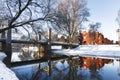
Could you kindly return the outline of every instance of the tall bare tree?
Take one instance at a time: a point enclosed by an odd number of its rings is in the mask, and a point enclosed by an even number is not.
[[[57,3],[59,4],[55,6],[56,12],[53,14],[55,14],[53,18],[51,20],[53,28],[58,32],[64,35],[69,37],[69,38],[68,42],[71,43],[73,42],[74,37],[82,24],[82,22],[87,21],[87,18],[89,15],[88,9],[86,7],[86,1],[84,0],[62,0]]]
[[[116,31],[118,34],[118,42],[120,46],[120,11],[119,9],[118,14],[116,20],[118,23],[119,27]]]
[[[52,6],[52,2],[55,0],[2,0],[2,3],[1,4],[5,6],[3,7],[0,7],[1,10],[3,8],[3,11],[0,12],[0,17],[2,21],[4,20],[8,20],[8,26],[5,27],[0,29],[0,33],[5,31],[6,30],[13,28],[19,27],[22,26],[30,25],[34,22],[39,21],[47,21],[47,18],[51,17],[49,16],[48,15],[50,11],[50,6]],[[4,14],[4,15],[2,14],[3,12]]]
[[[89,25],[91,27],[89,27],[91,42],[92,40],[92,44],[94,44],[96,33],[96,32],[99,30],[97,29],[101,27],[101,23],[97,22],[98,23],[93,23]]]

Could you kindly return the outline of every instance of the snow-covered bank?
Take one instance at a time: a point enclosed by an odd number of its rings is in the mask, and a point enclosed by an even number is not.
[[[103,58],[101,57],[105,58],[103,57],[108,58],[120,58],[120,46],[118,45],[81,45],[83,46],[79,46],[76,48],[72,49],[68,49],[64,50],[66,49],[58,50],[53,51],[53,53],[57,53],[62,55],[73,56],[77,56],[75,55],[82,56],[90,56],[99,57]]]
[[[19,80],[16,76],[14,72],[8,68],[6,66],[1,60],[0,62],[0,80]]]
[[[0,80],[19,80],[16,76],[14,72],[10,69],[6,67],[6,66],[2,61],[6,56],[7,55],[3,52],[0,52]]]

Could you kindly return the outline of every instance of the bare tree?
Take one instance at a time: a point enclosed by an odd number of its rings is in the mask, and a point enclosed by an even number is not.
[[[120,46],[120,10],[118,11],[118,15],[116,19],[116,20],[118,23],[119,27],[116,31],[118,34],[118,42]]]
[[[64,35],[69,37],[69,38],[68,42],[71,43],[73,42],[73,39],[77,32],[80,28],[80,25],[82,25],[82,22],[87,21],[87,18],[89,15],[88,9],[86,7],[86,1],[84,0],[61,0],[63,1],[59,1],[58,3],[59,4],[55,6],[55,11],[54,15],[55,14],[53,18],[51,20],[53,28],[58,32]]]
[[[120,28],[120,9],[118,12],[118,16],[117,16],[116,20],[118,23]]]
[[[5,31],[9,29],[18,27],[23,26],[23,27],[27,25],[31,25],[31,23],[38,21],[47,21],[47,18],[51,17],[49,16],[48,15],[50,11],[50,6],[52,6],[52,2],[55,0],[1,0],[4,2],[2,3],[4,6],[4,12],[2,12],[0,13],[1,20],[8,20],[8,26],[4,27],[5,28],[0,29],[0,33]],[[1,13],[7,14],[4,16],[6,17],[3,17],[3,15]],[[3,8],[1,7],[0,7],[1,10]]]
[[[99,29],[101,27],[101,23],[98,22],[94,24],[95,23],[93,23],[89,25],[91,27],[89,27],[91,42],[92,40],[92,44],[94,44],[96,33],[98,31],[98,27]]]

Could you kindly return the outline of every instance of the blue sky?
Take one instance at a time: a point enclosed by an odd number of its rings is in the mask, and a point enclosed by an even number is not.
[[[119,8],[120,10],[120,0],[87,0],[87,6],[89,9],[90,14],[89,21],[92,22],[99,22],[103,25],[101,25],[100,32],[103,33],[104,37],[106,37],[111,40],[115,40],[114,41],[118,40],[118,39],[117,35],[118,36],[116,32],[117,27],[118,29],[118,24],[116,20],[116,19],[118,12]]]

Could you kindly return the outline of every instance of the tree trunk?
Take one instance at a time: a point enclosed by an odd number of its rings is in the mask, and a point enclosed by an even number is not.
[[[11,29],[9,29],[7,33],[7,36],[5,48],[5,52],[7,56],[4,60],[5,64],[9,67],[11,67],[11,60],[12,52],[11,39]]]

